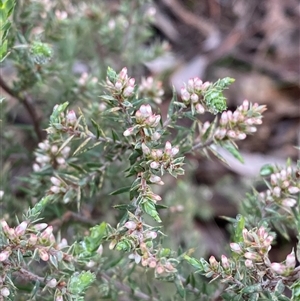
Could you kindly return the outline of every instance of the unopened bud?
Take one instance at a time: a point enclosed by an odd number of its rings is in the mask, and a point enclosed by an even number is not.
[[[5,251],[0,252],[0,262],[2,262],[8,259],[11,253],[11,252],[7,250],[3,250]]]
[[[124,226],[125,227],[130,230],[132,230],[136,229],[136,225],[137,226],[135,222],[131,221],[129,221],[125,223]]]
[[[296,262],[295,254],[293,250],[291,253],[287,255],[286,260],[286,266],[289,268],[295,268]]]
[[[24,235],[26,231],[28,224],[28,222],[24,221],[19,225],[17,226],[15,230],[15,234],[18,236]]]
[[[282,274],[285,272],[286,268],[283,264],[278,263],[274,262],[275,263],[272,263],[270,267],[271,267],[272,270],[276,273],[281,275]]]
[[[58,186],[60,186],[61,182],[58,178],[54,177],[51,177],[50,179],[53,185]]]
[[[74,125],[76,123],[77,119],[76,114],[74,110],[70,110],[67,114],[66,117],[67,123],[71,125]]]
[[[57,280],[55,278],[51,279],[51,280],[47,282],[47,286],[51,288],[55,288],[57,284]]]
[[[4,297],[8,297],[10,294],[10,292],[8,288],[7,287],[3,287],[2,289],[1,287],[0,294]]]
[[[230,247],[233,252],[236,253],[240,254],[242,251],[242,250],[239,244],[235,243],[230,243]]]
[[[246,259],[245,262],[245,266],[248,268],[252,268],[253,266],[253,261],[249,259]]]
[[[43,261],[47,261],[49,260],[49,256],[48,252],[44,249],[39,249],[38,252],[40,257]]]

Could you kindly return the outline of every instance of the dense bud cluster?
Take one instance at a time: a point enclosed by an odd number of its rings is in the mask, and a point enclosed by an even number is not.
[[[49,142],[49,140],[43,140],[45,141],[38,143],[38,148],[35,153],[36,159],[35,158],[35,163],[33,165],[33,170],[37,172],[44,168],[46,166],[52,165],[55,169],[58,169],[66,166],[66,160],[69,156],[70,152],[70,147],[66,146],[61,150],[58,153],[59,147],[59,146],[55,144]],[[72,121],[71,120],[71,118],[68,122],[72,122],[73,122],[73,118]],[[72,119],[74,116],[72,113]]]
[[[282,206],[286,209],[288,209],[296,205],[297,201],[296,196],[300,191],[300,182],[296,180],[294,176],[295,172],[292,167],[288,167],[285,169],[277,170],[270,175],[270,183],[269,188],[264,192],[259,193],[258,199],[265,205],[275,203]]]
[[[118,97],[118,96],[124,99],[126,99],[132,96],[134,92],[135,83],[135,79],[133,78],[128,77],[127,73],[127,69],[128,68],[124,67],[119,74],[115,74],[114,76],[108,77],[107,76],[106,82],[106,86],[109,90],[114,96]]]

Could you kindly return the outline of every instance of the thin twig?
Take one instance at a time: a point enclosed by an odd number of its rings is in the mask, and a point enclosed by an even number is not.
[[[113,282],[113,284],[116,288],[129,294],[133,294],[133,296],[139,298],[140,300],[144,300],[159,301],[157,298],[153,297],[150,296],[138,290],[133,291],[132,288],[127,285],[116,280],[111,278],[111,277],[106,274],[102,272],[101,274],[100,272],[100,277],[105,280],[109,282]]]
[[[42,141],[44,136],[40,127],[39,119],[33,105],[31,104],[33,103],[31,98],[27,95],[22,96],[9,87],[2,78],[0,75],[0,85],[4,91],[5,91],[10,95],[16,98],[17,99],[24,105],[30,116],[34,127],[34,130],[37,136],[38,140],[38,141]]]

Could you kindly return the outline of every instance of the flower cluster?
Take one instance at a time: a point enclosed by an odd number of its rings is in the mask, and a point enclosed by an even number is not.
[[[5,286],[5,276],[11,269],[15,268],[15,264],[17,264],[16,258],[22,254],[27,256],[29,255],[37,260],[39,257],[42,261],[51,263],[57,270],[59,262],[70,262],[73,260],[71,255],[62,250],[68,246],[66,239],[61,239],[61,241],[57,241],[52,232],[53,228],[47,224],[43,223],[32,225],[26,221],[21,222],[16,228],[10,228],[5,220],[1,220],[0,224],[2,231],[4,237],[7,241],[6,245],[0,249],[0,262],[4,264],[3,276],[0,279],[0,294],[5,297],[9,296],[10,292],[7,286]],[[46,285],[50,288],[55,288],[58,282],[54,277],[49,279],[45,279]],[[19,272],[24,273],[27,271],[23,270]]]
[[[218,140],[230,139],[231,140],[241,140],[245,139],[247,134],[251,134],[257,131],[256,125],[262,124],[262,113],[266,110],[266,106],[260,106],[256,103],[252,105],[248,100],[244,100],[242,105],[240,106],[233,112],[229,110],[222,113],[220,120],[220,124],[218,128],[215,133],[215,139]]]
[[[121,226],[120,232],[123,228],[127,229],[125,234],[119,241],[114,238],[110,244],[110,249],[116,248],[118,250],[129,251],[133,252],[129,256],[129,258],[134,260],[136,264],[141,263],[145,267],[154,268],[157,275],[164,276],[177,272],[175,266],[177,262],[173,259],[167,258],[170,252],[163,251],[159,252],[153,248],[153,240],[157,237],[157,233],[150,226],[145,229],[145,225],[141,221],[134,219],[126,222],[122,228]]]
[[[126,99],[130,97],[134,94],[135,80],[134,78],[129,78],[127,74],[127,69],[128,68],[124,67],[119,74],[114,73],[106,78],[106,86],[112,94],[113,95],[117,97],[121,97],[122,99]]]
[[[203,84],[202,80],[197,77],[189,79],[188,84],[184,84],[184,87],[181,88],[181,100],[182,98],[184,104],[187,105],[191,105],[192,111],[196,110],[197,113],[202,114],[205,112],[205,106],[203,100],[203,92],[212,84],[209,82],[204,82]]]
[[[162,87],[162,82],[156,80],[152,78],[154,77],[149,77],[145,78],[143,77],[141,81],[141,83],[139,87],[139,93],[140,91],[142,97],[144,98],[148,98],[152,100],[157,104],[161,104],[162,102],[162,98],[160,98],[164,95],[164,91]]]
[[[55,144],[52,143],[50,144],[49,140],[43,140],[45,141],[39,143],[37,151],[35,152],[36,160],[35,158],[35,163],[33,165],[33,170],[36,172],[40,171],[43,168],[48,165],[51,165],[56,169],[60,168],[65,166],[66,160],[69,156],[70,151],[70,147],[66,146],[61,150],[58,153],[59,147],[59,146]]]
[[[294,171],[292,167],[288,167],[285,169],[277,170],[271,174],[270,179],[270,183],[269,188],[264,192],[259,193],[259,200],[264,204],[276,203],[282,206],[287,209],[296,205],[297,201],[293,196],[300,192],[300,182],[295,179],[293,175],[294,175]]]
[[[135,116],[135,120],[136,124],[133,126],[124,131],[123,136],[128,136],[139,133],[144,137],[149,137],[147,138],[153,140],[157,140],[159,139],[161,135],[155,129],[159,124],[162,116],[154,114],[150,105],[146,104],[147,105],[141,105],[139,109],[136,111]]]
[[[164,149],[151,149],[144,143],[142,143],[142,151],[145,156],[147,161],[147,165],[149,165],[152,171],[156,171],[161,170],[162,175],[165,169],[170,173],[176,172],[177,175],[183,174],[183,170],[180,168],[183,164],[183,157],[174,159],[174,158],[179,152],[179,147],[172,147],[171,142],[167,141]],[[160,177],[152,173],[150,177],[150,182],[162,185],[164,184]]]

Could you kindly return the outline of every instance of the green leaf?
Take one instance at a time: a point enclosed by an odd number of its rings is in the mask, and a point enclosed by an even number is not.
[[[181,297],[184,301],[186,298],[186,292],[182,282],[179,275],[178,274],[174,281],[175,285],[177,289],[177,291]]]
[[[117,73],[110,67],[108,67],[107,70],[107,76],[110,81],[114,83],[115,83],[117,77]]]
[[[81,151],[84,147],[84,146],[88,144],[88,143],[91,139],[91,137],[88,137],[88,138],[84,140],[84,142],[79,145],[79,146],[74,152],[72,156],[74,156]]]
[[[262,177],[266,177],[272,175],[270,174],[274,173],[274,166],[271,165],[271,164],[267,164],[263,166],[262,167],[260,170],[260,174]]]
[[[167,118],[171,118],[169,117],[173,116],[174,110],[174,102],[177,102],[177,93],[175,88],[173,85],[172,93],[173,91],[173,95],[169,105],[167,116]]]
[[[243,158],[236,147],[231,141],[227,140],[228,141],[222,141],[219,143],[221,147],[222,147],[228,151],[238,160],[242,163],[244,163],[244,159]]]
[[[79,273],[77,272],[72,275],[69,281],[68,285],[68,289],[72,294],[76,295],[80,295],[84,294],[88,287],[95,281],[96,277],[94,274],[89,271]]]
[[[185,256],[183,258],[190,264],[198,270],[198,271],[202,272],[206,271],[204,269],[203,263],[198,260],[194,258],[187,255],[183,255]]]
[[[238,215],[236,219],[236,221],[234,225],[235,230],[234,237],[234,242],[238,243],[239,242],[243,242],[243,230],[245,227],[245,219],[242,215]]]
[[[154,202],[147,200],[142,203],[142,207],[144,211],[145,212],[151,216],[155,221],[160,222],[161,222],[161,220],[156,209]]]
[[[121,194],[127,192],[129,192],[131,188],[131,186],[125,186],[127,187],[123,187],[116,190],[110,193],[110,195],[116,195]]]

